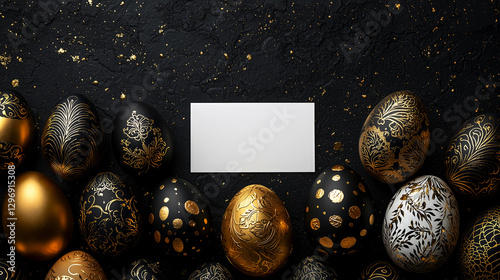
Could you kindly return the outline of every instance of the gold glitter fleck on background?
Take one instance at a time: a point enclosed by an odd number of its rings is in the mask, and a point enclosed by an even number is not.
[[[4,65],[2,66],[8,66],[6,65],[12,61],[11,56],[7,56],[5,53],[4,55],[0,55],[0,64]]]
[[[19,80],[18,79],[14,79],[13,81],[12,79],[12,86],[15,87],[19,87]]]

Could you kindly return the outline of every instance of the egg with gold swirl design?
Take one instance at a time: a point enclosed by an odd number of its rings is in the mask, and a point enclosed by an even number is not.
[[[71,280],[75,279],[94,280],[107,280],[106,275],[99,263],[89,254],[79,250],[75,250],[64,255],[54,264],[46,275],[45,280]]]
[[[81,179],[90,174],[97,166],[100,162],[104,149],[104,134],[100,128],[100,118],[95,108],[88,98],[80,94],[74,94],[61,100],[54,108],[51,112],[47,121],[43,129],[41,144],[44,157],[53,171],[63,179],[73,181]]]
[[[453,193],[443,180],[435,176],[427,175],[410,180],[395,193],[388,205],[385,214],[382,227],[382,237],[385,248],[392,261],[401,268],[411,272],[420,273],[426,273],[437,269],[445,263],[453,253],[459,237],[459,230],[460,216],[457,202]]]
[[[120,109],[114,120],[114,128],[112,134],[112,145],[116,159],[120,166],[129,174],[137,176],[153,176],[160,175],[160,171],[165,169],[170,163],[173,153],[173,142],[171,134],[166,122],[154,108],[143,102],[127,102]]]
[[[125,273],[121,280],[162,280],[166,279],[160,268],[160,264],[157,262],[153,262],[146,259],[140,259],[133,262],[125,269]]]
[[[362,272],[359,280],[401,280],[403,279],[402,275],[397,267],[386,261],[380,260],[373,262],[366,267]]]
[[[495,114],[480,114],[469,119],[459,128],[457,132],[450,141],[445,153],[444,163],[446,168],[446,178],[452,188],[458,193],[466,197],[474,199],[480,199],[488,197],[497,193],[500,188],[500,120]]]
[[[31,147],[34,131],[34,125],[32,115],[29,107],[25,100],[19,92],[12,90],[0,90],[0,169],[6,170],[9,165],[19,165],[26,159]]]
[[[217,262],[208,262],[210,263],[205,263],[192,272],[187,280],[204,280],[208,279],[213,280],[233,280],[234,278],[226,267]]]
[[[7,259],[1,258],[0,259],[0,279],[3,280],[25,280],[26,278],[22,271],[17,264],[13,267],[9,264]],[[12,263],[16,263],[15,258]]]
[[[423,105],[419,98],[413,93],[409,91],[399,91],[391,94],[382,99],[373,109],[363,125],[359,141],[359,152],[362,163],[371,176],[379,180],[384,183],[391,184],[402,182],[414,175],[424,163],[429,148],[430,142],[429,122],[427,114]]]
[[[138,203],[136,198],[131,191],[115,174],[108,172],[104,172],[95,176],[87,185],[83,191],[80,200],[80,212],[79,221],[80,231],[83,238],[92,250],[100,254],[113,257],[122,254],[135,245],[139,240],[142,227],[142,219],[138,207]]]
[[[304,224],[308,238],[315,247],[318,246],[318,251],[324,255],[341,255],[354,253],[363,248],[371,236],[375,219],[372,199],[364,181],[356,172],[347,166],[336,165],[323,171],[315,180],[310,189],[306,204],[304,219]]]
[[[458,253],[458,263],[462,276],[466,279],[500,279],[500,206],[495,206],[479,214],[468,228],[462,238]]]
[[[150,227],[150,233],[153,238],[155,244],[159,245],[167,255],[174,256],[178,255],[193,258],[199,256],[208,244],[210,235],[212,228],[212,221],[208,201],[202,193],[194,186],[189,182],[183,179],[170,177],[161,181],[153,192],[148,219]]]
[[[337,274],[333,268],[319,256],[313,255],[314,256],[307,257],[302,260],[294,271],[293,280],[337,280]]]
[[[265,186],[254,184],[241,189],[231,200],[223,216],[221,234],[222,245],[226,256],[233,266],[244,273],[256,277],[270,276],[284,266],[292,250],[292,227],[289,215],[283,203],[276,194]]]

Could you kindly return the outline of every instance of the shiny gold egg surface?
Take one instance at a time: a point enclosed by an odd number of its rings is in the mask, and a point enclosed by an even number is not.
[[[64,255],[55,263],[49,271],[44,280],[53,280],[76,279],[108,280],[102,268],[96,260],[89,254],[79,250],[75,250]]]

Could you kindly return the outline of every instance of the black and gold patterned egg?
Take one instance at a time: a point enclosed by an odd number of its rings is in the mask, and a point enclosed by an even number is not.
[[[348,167],[340,165],[336,165],[326,170],[325,170],[317,177],[312,186],[309,193],[306,205],[305,214],[305,226],[308,237],[313,244],[321,246],[320,252],[328,255],[335,254],[343,255],[349,253],[353,253],[362,248],[364,244],[371,234],[374,221],[374,210],[372,201],[369,193],[363,180],[355,171]]]
[[[445,153],[446,178],[452,188],[458,193],[469,198],[478,199],[488,197],[495,194],[500,188],[500,120],[495,114],[481,114],[469,119],[463,124],[452,138]]]
[[[16,91],[12,90],[0,90],[0,170],[6,170],[9,165],[19,165],[26,159],[31,147],[34,131],[34,124],[30,109],[22,95]]]
[[[121,254],[135,245],[138,241],[140,237],[142,220],[138,207],[138,203],[136,198],[131,191],[115,174],[108,172],[103,172],[95,176],[86,186],[81,196],[80,203],[80,208],[79,225],[82,236],[90,248],[97,253],[109,256],[116,256]]]
[[[22,280],[26,279],[24,275],[16,263],[15,257],[11,264],[10,262],[9,264],[10,260],[4,258],[0,258],[0,279],[3,280]],[[14,264],[14,266],[11,265]]]
[[[80,94],[75,94],[62,99],[54,108],[51,112],[43,130],[41,143],[44,157],[53,171],[61,178],[72,181],[81,179],[88,175],[99,163],[102,157],[105,142],[104,135],[100,127],[100,118],[93,104],[84,96]]]
[[[309,257],[304,258],[299,264],[295,270],[294,275],[292,279],[295,280],[337,280],[337,274],[333,268],[328,265],[321,257],[314,255]]]
[[[150,213],[148,218],[151,228],[150,232],[155,242],[163,247],[167,255],[179,255],[193,257],[197,256],[206,246],[209,240],[209,235],[212,229],[212,221],[207,199],[192,184],[185,180],[178,178],[167,178],[161,182],[154,190],[150,208]]]
[[[403,279],[402,275],[397,267],[386,261],[380,260],[373,262],[366,267],[362,272],[359,280],[401,280]]]
[[[125,106],[121,108],[114,121],[114,128],[112,134],[112,144],[117,162],[128,174],[132,174],[137,176],[152,175],[158,175],[160,171],[168,166],[171,160],[173,153],[173,142],[171,134],[166,123],[156,110],[145,103],[141,102],[128,102]]]
[[[458,264],[464,279],[500,279],[500,206],[495,206],[483,212],[476,218],[463,236],[458,253]]]
[[[429,120],[424,107],[417,95],[409,91],[398,91],[387,96],[378,103],[373,109],[364,123],[359,141],[359,152],[362,163],[370,175],[384,183],[391,184],[402,182],[414,175],[422,166],[427,155],[430,143]]]
[[[189,280],[203,280],[207,279],[214,280],[233,280],[234,278],[226,267],[217,262],[210,262],[202,265],[192,272],[188,279]]]
[[[140,259],[133,262],[125,269],[125,273],[121,280],[161,280],[166,279],[160,268],[159,263],[155,262],[145,259]]]

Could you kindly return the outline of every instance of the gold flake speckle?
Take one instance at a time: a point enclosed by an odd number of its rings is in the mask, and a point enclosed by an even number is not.
[[[352,247],[356,244],[356,238],[352,237],[347,237],[343,239],[342,238],[341,244],[340,244],[342,248],[347,249],[351,248]]]
[[[1,56],[3,55],[0,55],[0,64],[4,65],[2,66],[8,66],[6,65],[12,61],[11,56],[7,56],[5,53],[5,55]]]
[[[313,218],[310,223],[311,229],[316,230],[318,230],[320,227],[320,223],[319,219],[315,218]]]
[[[173,225],[175,229],[178,229],[182,227],[183,223],[181,219],[177,218],[173,220]]]
[[[91,83],[94,85],[98,85],[100,83],[96,80],[95,80]]]
[[[324,193],[324,190],[321,188],[317,190],[316,194],[316,198],[319,199],[322,197],[323,197]]]
[[[336,215],[333,215],[329,217],[329,221],[332,226],[336,228],[338,228],[342,226],[342,218],[340,216]]]
[[[184,245],[181,239],[177,238],[175,238],[173,242],[173,247],[176,252],[181,253],[184,249]]]
[[[164,206],[160,209],[159,214],[159,216],[162,221],[164,221],[168,218],[169,214],[169,208],[165,206]]]
[[[341,177],[339,176],[341,175],[334,175],[332,178],[333,181],[339,181]]]
[[[59,48],[61,49],[57,50],[57,53],[62,54],[67,52],[68,51],[63,49],[63,48]]]
[[[328,237],[322,237],[319,239],[319,243],[324,247],[328,248],[332,248],[333,246],[333,241]]]
[[[358,219],[361,215],[361,211],[359,207],[357,206],[351,206],[349,209],[349,216],[354,219]]]
[[[136,60],[137,58],[135,54],[132,54],[129,59],[132,60]]]
[[[122,93],[121,92],[120,98],[121,100],[125,100],[126,98],[126,94]]]
[[[19,87],[19,80],[17,79],[13,79],[12,82],[11,81],[13,87]]]
[[[335,189],[331,191],[328,196],[330,200],[334,203],[339,203],[343,201],[344,197],[344,193],[342,191],[338,189]]]
[[[252,60],[252,55],[250,54],[248,54],[246,58],[248,59],[246,60]]]
[[[198,215],[199,213],[199,208],[197,204],[193,201],[189,200],[187,200],[184,205],[185,208],[187,212],[191,213],[189,214]]]

